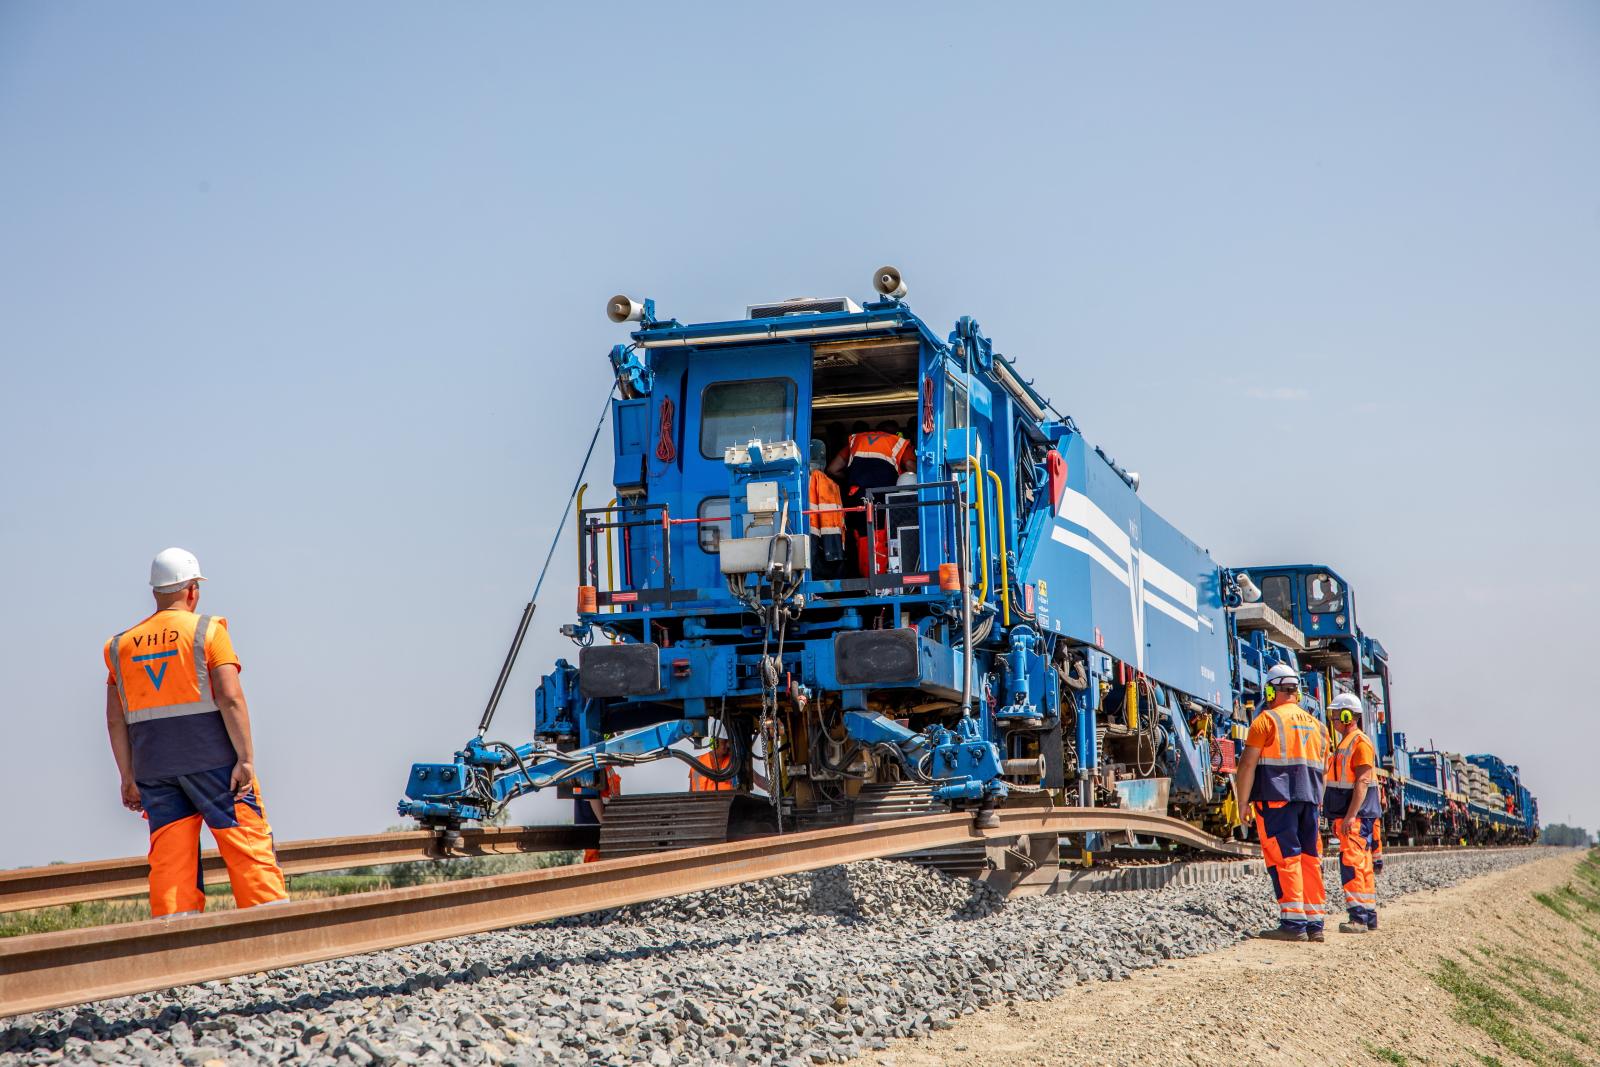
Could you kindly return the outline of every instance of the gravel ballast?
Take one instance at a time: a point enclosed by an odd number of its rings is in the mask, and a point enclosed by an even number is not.
[[[214,1065],[274,1062],[313,1064],[653,1064],[838,1062],[885,1046],[889,1040],[948,1028],[956,1017],[1009,1001],[1046,999],[1079,982],[1123,979],[1135,970],[1218,949],[1276,921],[1266,878],[1127,893],[1086,893],[1003,900],[985,886],[898,862],[870,861],[570,919],[0,1021],[0,1063],[70,1062]],[[1549,854],[1530,850],[1393,857],[1379,880],[1380,899],[1444,887]],[[1342,912],[1336,873],[1327,878],[1333,920]]]

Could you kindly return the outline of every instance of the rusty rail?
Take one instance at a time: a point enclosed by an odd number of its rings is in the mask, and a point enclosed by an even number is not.
[[[0,912],[11,911],[136,895],[146,892],[149,868],[145,857],[126,858],[0,871]],[[390,833],[312,839],[277,844],[276,854],[285,874],[297,874],[441,858],[435,850],[436,834],[421,830]],[[596,844],[598,828],[575,826],[532,826],[528,827],[496,827],[463,830],[461,845],[451,856],[473,856],[582,849]],[[227,882],[226,867],[216,850],[202,852],[202,873],[207,885]]]
[[[1152,814],[1111,809],[1023,809],[999,811],[997,828],[977,829],[968,813],[951,813],[774,836],[593,863],[294,902],[277,906],[0,939],[0,1017],[465,935],[861,860],[973,842],[1038,834],[1130,831],[1160,837],[1222,854],[1253,855],[1252,847],[1218,840],[1184,822]]]

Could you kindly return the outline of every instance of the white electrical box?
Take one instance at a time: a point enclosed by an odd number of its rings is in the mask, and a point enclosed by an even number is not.
[[[780,574],[786,576],[810,569],[811,541],[809,535],[761,536],[723,539],[719,544],[720,570],[723,575],[762,574]]]
[[[774,481],[751,482],[747,487],[747,509],[753,515],[777,513],[779,505],[778,483]]]

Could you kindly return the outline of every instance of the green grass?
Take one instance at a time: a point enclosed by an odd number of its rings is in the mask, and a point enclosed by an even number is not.
[[[1582,982],[1551,961],[1479,944],[1464,951],[1460,960],[1443,960],[1432,978],[1454,1001],[1452,1013],[1457,1021],[1480,1030],[1506,1052],[1537,1064],[1578,1064],[1595,1061],[1593,1053],[1600,1042],[1600,998],[1592,983]],[[1600,940],[1600,936],[1587,920],[1591,914],[1600,915],[1600,851],[1592,850],[1574,869],[1574,880],[1552,891],[1532,894],[1538,904],[1593,939]],[[1574,1055],[1552,1033],[1584,1049],[1585,1059]],[[1589,964],[1600,971],[1600,955],[1578,951]],[[1478,1055],[1484,1064],[1498,1064],[1496,1057]]]
[[[1543,1042],[1516,1023],[1522,1012],[1513,1001],[1491,985],[1470,973],[1458,962],[1445,959],[1432,978],[1456,1002],[1453,1014],[1457,1021],[1480,1030],[1506,1050],[1536,1063],[1545,1063],[1549,1052]]]
[[[1364,1046],[1371,1055],[1383,1062],[1393,1064],[1397,1067],[1406,1067],[1411,1061],[1403,1054],[1389,1047],[1376,1047],[1369,1044]]]

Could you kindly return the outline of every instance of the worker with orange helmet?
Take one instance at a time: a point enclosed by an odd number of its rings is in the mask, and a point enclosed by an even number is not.
[[[1320,860],[1320,811],[1327,755],[1327,734],[1321,723],[1299,706],[1300,679],[1296,670],[1285,663],[1269,667],[1264,683],[1267,704],[1251,723],[1235,779],[1236,798],[1241,812],[1252,812],[1279,907],[1279,925],[1257,936],[1292,942],[1323,941],[1325,897]]]
[[[1375,749],[1358,723],[1362,710],[1360,698],[1347,692],[1332,699],[1328,711],[1341,737],[1328,759],[1327,789],[1324,805],[1334,827],[1340,845],[1340,866],[1349,921],[1339,923],[1340,933],[1364,933],[1377,928],[1376,893],[1373,851],[1373,830],[1381,815],[1378,796]]]
[[[159,917],[202,912],[205,907],[199,843],[201,822],[209,827],[227,867],[236,905],[241,908],[288,900],[285,879],[276,859],[254,766],[253,741],[247,705],[239,681],[240,666],[224,617],[197,614],[202,576],[196,556],[182,549],[169,547],[154,558],[149,577],[157,610],[145,619],[108,639],[102,652],[108,672],[105,711],[110,744],[120,776],[121,803],[131,811],[142,812],[149,824],[149,894],[151,915]]]

